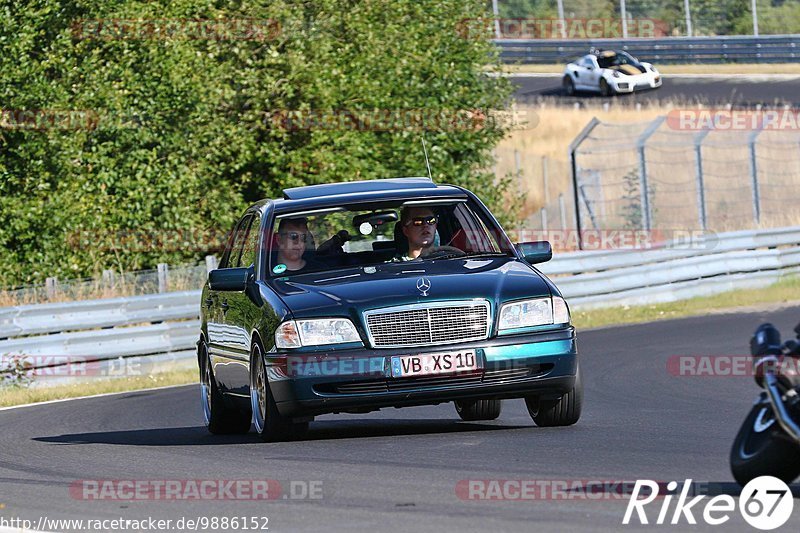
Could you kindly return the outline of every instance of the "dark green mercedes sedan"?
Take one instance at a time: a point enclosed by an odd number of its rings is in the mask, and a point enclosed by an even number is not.
[[[575,336],[567,305],[555,285],[532,265],[549,260],[553,254],[548,242],[513,244],[484,204],[472,192],[456,186],[438,185],[427,178],[403,178],[309,186],[284,190],[282,199],[260,201],[248,209],[236,226],[217,269],[210,273],[202,295],[198,358],[205,423],[212,433],[247,433],[252,423],[263,440],[283,440],[302,437],[315,415],[330,413],[363,413],[383,408],[454,402],[457,414],[466,421],[497,419],[503,399],[523,398],[534,421],[540,426],[572,425],[581,417],[582,391]]]

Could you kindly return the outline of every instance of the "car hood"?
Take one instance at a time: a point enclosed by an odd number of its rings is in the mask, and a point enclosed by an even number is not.
[[[361,313],[371,309],[437,301],[481,298],[489,300],[494,311],[504,301],[552,295],[549,286],[542,276],[525,263],[511,257],[489,258],[453,259],[422,262],[387,263],[371,267],[362,267],[272,279],[265,281],[286,304],[295,318],[334,316],[348,316],[357,323],[361,321]],[[420,278],[425,278],[430,287],[426,290]]]

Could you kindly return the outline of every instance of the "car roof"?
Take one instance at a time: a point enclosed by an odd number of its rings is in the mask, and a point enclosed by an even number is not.
[[[262,200],[252,206],[264,210],[268,204],[273,204],[276,213],[294,212],[373,201],[400,201],[418,198],[442,198],[446,197],[467,198],[466,191],[457,186],[436,184],[428,177],[408,177],[344,182],[314,185],[284,189],[282,199]]]

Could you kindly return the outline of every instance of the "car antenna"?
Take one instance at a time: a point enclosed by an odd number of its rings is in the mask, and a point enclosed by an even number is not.
[[[424,138],[422,135],[421,139],[423,148],[423,152],[424,152],[427,170],[429,179],[432,181],[432,175],[428,155]]]

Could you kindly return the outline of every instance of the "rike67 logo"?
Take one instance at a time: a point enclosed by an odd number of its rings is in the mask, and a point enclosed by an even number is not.
[[[769,476],[762,476],[752,480],[743,488],[738,501],[738,511],[747,523],[760,530],[773,530],[785,524],[791,516],[794,503],[790,488],[780,479]],[[733,496],[723,494],[714,496],[702,506],[698,504],[707,497],[703,495],[688,499],[692,480],[687,480],[684,484],[670,518],[670,508],[673,494],[663,495],[663,501],[655,525],[687,523],[693,525],[697,524],[694,512],[700,514],[702,509],[702,519],[709,525],[722,525],[729,521],[737,508],[737,504]],[[659,486],[655,481],[645,480],[637,480],[626,510],[622,523],[628,525],[634,517],[634,511],[640,524],[650,524],[644,508],[660,497]],[[672,494],[678,487],[678,482],[672,481],[666,487]]]

